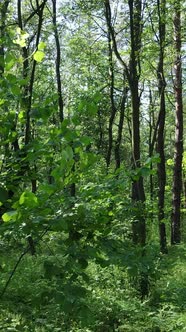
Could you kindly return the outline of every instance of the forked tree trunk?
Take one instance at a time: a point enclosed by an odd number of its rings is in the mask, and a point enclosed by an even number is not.
[[[182,168],[183,146],[183,111],[182,88],[182,74],[181,51],[181,4],[180,0],[177,0],[175,4],[174,25],[175,49],[175,54],[176,52],[174,67],[175,77],[174,82],[175,104],[175,147],[174,160],[173,183],[173,208],[172,212],[171,235],[171,243],[173,244],[180,243],[181,239],[180,220],[181,195],[182,189]]]

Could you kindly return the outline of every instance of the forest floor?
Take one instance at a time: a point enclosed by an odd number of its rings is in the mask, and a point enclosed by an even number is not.
[[[74,275],[65,279],[60,267],[64,262],[64,258],[59,251],[54,252],[54,248],[46,253],[40,247],[40,254],[33,256],[28,254],[23,257],[7,289],[0,302],[0,330],[4,332],[8,331],[35,332],[55,332],[59,331],[74,332],[78,331],[87,332],[144,332],[155,332],[186,331],[186,246],[182,244],[169,248],[169,255],[154,254],[155,260],[149,270],[149,279],[150,289],[149,296],[141,301],[136,285],[137,281],[136,270],[131,266],[127,269],[117,264],[110,264],[106,266],[96,264],[92,260],[80,275]],[[4,287],[19,257],[21,250],[17,248],[8,248],[1,249],[1,270],[0,291]]]

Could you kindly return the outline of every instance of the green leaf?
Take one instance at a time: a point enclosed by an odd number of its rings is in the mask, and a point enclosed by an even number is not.
[[[40,42],[38,46],[38,50],[41,51],[43,51],[45,49],[46,45],[44,42]]]
[[[167,162],[168,167],[169,166],[173,166],[174,164],[174,160],[172,159],[168,159]]]
[[[21,120],[25,118],[25,112],[22,110],[21,110],[18,115],[18,119]]]
[[[20,197],[19,202],[20,205],[24,205],[26,207],[30,207],[28,208],[35,207],[38,205],[38,200],[35,194],[31,192],[26,191],[22,193]]]
[[[109,216],[113,216],[114,215],[113,211],[109,211],[108,214]]]
[[[26,40],[29,36],[29,34],[24,31],[19,28],[21,27],[18,27],[17,30],[17,34],[18,38],[14,40],[13,39],[13,43],[17,44],[21,47],[26,47]]]
[[[68,158],[68,160],[72,160],[73,158],[73,151],[71,147],[69,146],[67,146],[65,151],[66,151]]]
[[[87,105],[87,107],[89,115],[96,115],[98,110],[98,108],[96,104],[95,103],[91,103]]]
[[[16,220],[17,212],[18,211],[12,210],[14,211],[9,211],[3,214],[2,217],[3,221],[5,222],[9,222],[11,220],[15,221]]]
[[[151,172],[150,168],[146,167],[142,167],[140,170],[140,173],[143,177],[148,176],[149,176]]]
[[[91,142],[92,141],[90,137],[86,136],[82,136],[81,138],[80,136],[80,142],[84,145],[88,146]]]
[[[0,99],[0,106],[4,104],[5,102],[5,100],[4,99]]]
[[[13,85],[11,86],[11,90],[13,94],[13,95],[17,96],[21,94],[21,91],[19,86],[17,85]]]
[[[14,84],[18,83],[17,82],[17,77],[14,75],[9,73],[6,75],[6,79],[7,79],[9,83]]]
[[[80,112],[86,107],[87,103],[85,100],[84,100],[80,101],[80,102],[78,106],[78,111]]]
[[[43,59],[45,55],[46,54],[42,51],[39,50],[35,52],[33,56],[35,61],[38,62],[42,62]]]
[[[5,70],[8,71],[14,66],[17,61],[17,60],[13,54],[12,53],[8,53],[8,51],[5,55]],[[9,81],[9,77],[15,77],[14,75],[10,74],[9,75],[8,73],[7,78]]]
[[[26,47],[26,41],[23,39],[17,39],[13,41],[15,43],[19,45],[21,46],[19,47],[23,47],[21,48]]]

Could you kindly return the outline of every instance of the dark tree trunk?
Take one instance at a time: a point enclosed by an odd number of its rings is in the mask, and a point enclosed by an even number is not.
[[[26,120],[25,139],[25,145],[28,145],[29,141],[30,143],[31,135],[31,130],[30,115],[32,104],[33,86],[34,88],[35,72],[37,63],[34,59],[33,64],[30,79],[29,85],[27,89],[28,89],[28,96],[25,95],[26,105],[27,103],[26,112]],[[37,15],[38,13],[38,24],[36,40],[36,49],[38,48],[41,32],[42,25],[43,19],[43,13],[45,5],[47,0],[44,0],[41,7],[38,5]],[[25,75],[28,69],[28,68],[25,68]],[[27,52],[25,55],[26,56],[27,55],[28,56]],[[24,59],[26,59],[25,56]],[[28,66],[29,67],[29,63]]]
[[[152,158],[153,154],[154,147],[153,144],[153,137],[154,119],[154,108],[153,103],[152,92],[153,91],[149,90],[149,138],[148,142],[149,146],[149,157]],[[154,187],[153,176],[151,172],[150,177],[149,179],[150,183],[150,195],[151,205],[153,208],[154,192]],[[153,221],[153,217],[154,213],[152,208],[151,215],[151,221]],[[150,166],[151,171],[153,170],[153,164],[151,161]]]
[[[141,164],[140,163],[140,100],[139,89],[140,67],[140,61],[141,39],[141,0],[129,0],[130,20],[131,49],[130,58],[130,86],[131,94],[132,116],[132,135],[133,157],[132,155],[133,163],[133,168],[140,168]],[[138,218],[133,224],[133,239],[135,243],[138,243],[144,246],[146,241],[146,233],[145,220],[144,216],[139,214]],[[142,176],[137,181],[133,181],[132,188],[132,199],[134,203],[138,202],[145,203],[145,195]]]
[[[105,12],[107,23],[112,39],[114,52],[116,57],[122,66],[130,87],[132,112],[132,160],[133,168],[140,168],[141,164],[140,163],[140,105],[139,82],[141,68],[140,67],[141,36],[142,28],[142,5],[141,0],[128,0],[130,16],[130,36],[131,48],[129,69],[128,67],[122,58],[118,50],[117,43],[115,37],[116,35],[111,22],[111,9],[109,0],[105,0]],[[142,255],[145,255],[146,233],[146,224],[144,210],[145,195],[142,176],[137,180],[133,181],[132,186],[132,198],[134,209],[137,213],[134,217],[135,221],[132,225],[133,235],[133,243],[142,247]],[[141,295],[142,298],[148,294],[148,275],[141,273],[140,281]]]
[[[109,25],[108,27],[108,49],[109,69],[109,85],[110,109],[109,124],[108,131],[108,148],[106,158],[107,167],[109,167],[111,159],[112,150],[113,146],[113,125],[116,114],[116,108],[114,98],[114,76],[113,57],[112,42],[111,35],[109,29]]]
[[[97,145],[98,152],[102,152],[103,154],[103,152],[102,149],[103,151],[104,134],[102,120],[101,114],[101,110],[99,108],[98,111],[98,119],[99,135]]]
[[[120,168],[121,160],[120,148],[122,139],[123,128],[124,120],[125,111],[127,96],[128,91],[128,87],[124,87],[123,95],[122,97],[120,109],[120,113],[119,120],[117,136],[115,147],[115,160],[116,170]],[[124,79],[125,81],[125,76]]]
[[[173,244],[180,243],[181,239],[180,220],[181,195],[182,189],[182,167],[183,145],[183,111],[182,88],[182,74],[181,51],[181,11],[180,0],[177,0],[175,4],[174,25],[175,46],[175,50],[176,56],[174,66],[175,77],[174,82],[175,104],[175,147],[174,160],[173,183],[173,208],[172,212],[171,237],[171,243]]]
[[[158,0],[157,3],[158,7],[159,29],[159,59],[157,71],[158,85],[160,102],[159,119],[157,135],[157,151],[159,154],[161,160],[157,167],[158,167],[158,220],[159,224],[160,244],[160,249],[162,253],[167,253],[166,230],[164,220],[164,210],[165,196],[166,174],[165,164],[164,143],[164,132],[166,111],[165,100],[165,90],[166,84],[164,76],[164,59],[165,37],[165,4],[166,4],[165,0]]]
[[[0,46],[0,75],[1,77],[4,72],[4,46],[6,34],[6,18],[7,14],[8,6],[10,2],[10,0],[6,0],[1,3],[0,6],[0,37],[1,41]]]
[[[2,78],[4,73],[4,62],[5,48],[6,40],[5,42],[6,36],[6,21],[8,8],[10,1],[11,0],[6,0],[1,3],[0,4],[0,78]],[[3,165],[5,161],[9,156],[10,151],[9,150],[9,144],[5,144],[4,149],[4,156]],[[0,223],[2,223],[2,218],[1,220],[2,215],[6,212],[6,207],[3,203],[0,207]],[[8,190],[7,195],[8,196],[7,199],[11,199],[12,195],[12,191],[10,190]],[[6,112],[8,112],[8,110],[6,106],[4,110]],[[1,170],[3,167],[2,165]]]
[[[25,157],[27,152],[26,151],[28,145],[31,141],[31,127],[30,112],[31,112],[33,92],[35,77],[36,66],[37,62],[33,59],[32,71],[31,69],[29,84],[25,88],[23,92],[22,103],[23,108],[25,109],[26,115],[25,139],[25,147],[21,157]],[[40,6],[37,1],[37,9],[35,10],[33,16],[37,13],[38,17],[38,23],[36,39],[36,43],[35,47],[38,48],[40,38],[43,19],[43,13],[45,5],[47,0],[44,0]],[[27,47],[23,47],[23,78],[29,78],[29,52]],[[24,176],[26,172],[30,172],[30,167],[29,162],[21,164],[19,171],[19,175],[20,179]],[[18,0],[17,4],[18,12],[18,22],[19,26],[23,31],[22,9],[21,4],[21,0]],[[30,249],[31,255],[35,255],[36,251],[34,241],[30,234],[27,238]],[[37,189],[37,181],[34,175],[34,177],[31,181],[32,188],[32,192],[35,193]],[[27,22],[30,19],[28,18]],[[36,171],[36,164],[35,169]],[[21,155],[21,150],[20,153]]]
[[[63,122],[64,118],[64,105],[62,93],[61,72],[60,74],[61,55],[61,51],[59,39],[57,24],[56,9],[56,0],[52,0],[53,6],[53,24],[54,32],[56,47],[57,54],[56,55],[56,72],[57,84],[58,98],[58,102],[59,114],[60,122]]]
[[[130,65],[130,77],[129,81],[131,93],[132,117],[132,131],[133,161],[133,168],[140,168],[141,164],[140,163],[140,97],[139,90],[140,68],[140,56],[141,44],[142,22],[142,5],[141,0],[128,0],[130,16],[130,34],[131,42]],[[133,235],[133,242],[143,248],[142,255],[145,255],[145,251],[144,249],[146,242],[146,224],[144,212],[145,195],[143,182],[143,178],[141,177],[132,183],[132,199],[134,206],[137,206],[137,212],[135,216],[135,220],[132,225]],[[148,276],[142,272],[140,279],[141,297],[144,298],[148,293]]]

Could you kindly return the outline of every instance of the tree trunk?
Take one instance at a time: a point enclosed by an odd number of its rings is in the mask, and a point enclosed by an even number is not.
[[[181,193],[182,191],[182,168],[183,146],[183,111],[182,88],[182,74],[181,51],[181,9],[180,0],[177,0],[175,4],[174,25],[175,47],[175,51],[176,55],[175,59],[174,68],[175,75],[174,82],[175,104],[175,147],[174,160],[173,183],[173,203],[172,201],[173,208],[172,212],[171,235],[171,243],[173,244],[180,243],[181,239],[180,222]]]
[[[0,46],[0,75],[1,77],[4,72],[4,45],[6,34],[6,18],[7,14],[8,6],[10,2],[10,0],[6,0],[1,4],[0,5],[0,37],[1,41]]]
[[[131,95],[132,117],[132,130],[133,162],[133,168],[140,168],[141,165],[140,160],[140,97],[139,90],[140,68],[140,52],[141,48],[142,16],[141,14],[142,8],[141,0],[128,0],[130,16],[130,35],[131,41],[130,64],[130,80],[129,80]],[[135,219],[132,225],[133,235],[133,243],[139,245],[143,248],[142,253],[143,257],[146,254],[144,249],[146,242],[146,224],[144,212],[145,193],[144,191],[143,178],[141,177],[137,180],[133,181],[132,186],[132,199],[134,208],[137,207],[137,212],[135,216]],[[141,296],[143,299],[148,293],[148,277],[145,273],[141,272],[140,280]]]
[[[128,91],[128,87],[124,87],[123,94],[121,102],[120,110],[120,114],[118,128],[117,137],[115,147],[115,166],[116,170],[120,168],[121,160],[120,149],[122,138],[123,129],[124,119],[126,104],[127,97]],[[125,81],[125,76],[124,79]]]
[[[132,162],[134,170],[141,167],[140,160],[140,96],[139,92],[140,64],[141,39],[142,25],[142,5],[141,0],[128,0],[130,19],[130,39],[131,45],[129,69],[128,67],[122,58],[118,50],[117,43],[115,37],[116,35],[111,22],[111,9],[109,0],[105,0],[105,12],[107,24],[112,38],[114,54],[122,66],[130,87],[131,96],[132,118]],[[133,243],[142,247],[142,256],[144,256],[145,252],[144,248],[146,243],[146,224],[144,212],[145,193],[144,190],[143,179],[141,176],[138,180],[134,180],[132,184],[132,200],[134,207],[134,211],[137,211],[134,217],[134,221],[132,225],[133,239]],[[145,273],[141,273],[140,280],[141,297],[144,298],[148,293],[148,277]]]
[[[25,146],[23,152],[20,151],[20,155],[22,152],[22,157],[25,157],[27,153],[27,147],[31,140],[31,125],[30,114],[32,106],[32,101],[34,84],[35,78],[36,64],[37,64],[35,60],[33,60],[32,71],[31,69],[29,84],[24,88],[22,100],[22,105],[25,110],[26,114],[25,138]],[[35,46],[37,51],[39,43],[40,38],[43,19],[43,13],[45,5],[47,0],[44,0],[41,5],[37,4],[37,10],[33,12],[38,15],[38,25],[37,29],[36,42]],[[23,77],[24,79],[28,78],[29,72],[29,52],[27,47],[23,47]],[[22,163],[19,170],[18,174],[20,179],[24,176],[26,172],[30,173],[30,166],[28,160],[27,162]],[[21,0],[18,0],[17,4],[18,8],[18,22],[19,26],[23,31],[23,24],[22,13]],[[35,255],[36,251],[34,241],[30,234],[27,238],[30,248],[31,255]],[[31,179],[32,191],[35,193],[37,189],[37,181],[35,177]],[[36,164],[35,167],[36,169]]]
[[[160,245],[160,249],[162,253],[167,253],[166,230],[164,219],[164,208],[165,196],[166,174],[165,164],[164,143],[164,132],[166,111],[165,100],[165,90],[166,84],[164,76],[164,59],[165,37],[165,7],[166,3],[165,0],[158,0],[157,3],[158,7],[159,29],[159,59],[157,71],[158,85],[160,102],[159,119],[157,135],[157,151],[160,157],[160,162],[157,167],[158,169],[158,219],[159,225]]]
[[[107,167],[109,167],[111,159],[112,150],[113,146],[113,125],[116,114],[116,108],[114,98],[114,76],[113,57],[112,42],[111,35],[109,29],[109,25],[108,28],[108,49],[109,69],[109,85],[110,109],[109,124],[108,131],[108,148],[106,157],[106,161]]]
[[[59,117],[61,123],[63,122],[64,118],[64,113],[63,108],[64,110],[64,105],[62,93],[61,75],[60,71],[61,57],[61,51],[59,39],[57,24],[56,11],[56,0],[52,0],[53,6],[53,24],[54,32],[56,47],[57,54],[56,55],[56,73],[57,83],[58,99]]]

